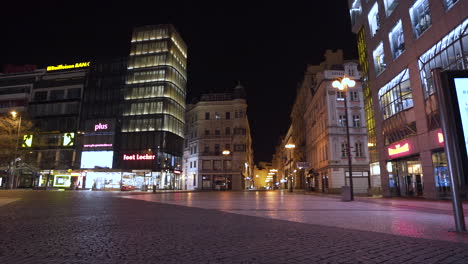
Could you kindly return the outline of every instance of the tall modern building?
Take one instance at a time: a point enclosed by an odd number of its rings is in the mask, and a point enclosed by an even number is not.
[[[433,199],[449,197],[451,185],[449,179],[439,112],[439,108],[430,70],[437,68],[444,70],[468,70],[468,0],[349,0],[352,29],[358,36],[358,49],[361,68],[369,142],[370,164],[371,175],[381,175],[383,194],[387,196],[421,196]],[[460,180],[462,190],[466,195],[468,178],[465,174]]]
[[[121,134],[120,151],[118,161],[122,169],[136,169],[154,171],[159,172],[157,176],[159,188],[178,188],[177,183],[182,163],[183,145],[183,137],[187,74],[187,49],[186,45],[173,25],[141,26],[134,29],[131,44],[131,49],[128,62],[127,78],[123,98],[123,107],[121,115]]]

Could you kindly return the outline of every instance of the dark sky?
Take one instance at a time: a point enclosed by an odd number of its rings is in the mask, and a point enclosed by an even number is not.
[[[188,46],[188,101],[204,92],[223,91],[236,85],[238,80],[246,87],[249,107],[248,113],[250,122],[256,161],[270,161],[279,137],[286,132],[290,122],[289,114],[294,99],[296,87],[301,80],[307,64],[318,64],[322,60],[325,49],[343,48],[347,59],[356,58],[355,37],[351,32],[346,0],[309,1],[199,1],[126,1],[122,3],[115,1],[103,3],[97,0],[89,4],[82,1],[10,1],[7,9],[3,8],[0,18],[3,25],[0,52],[0,64],[35,64],[41,66],[75,62],[97,58],[127,57],[132,27],[142,25],[171,23],[175,25]]]

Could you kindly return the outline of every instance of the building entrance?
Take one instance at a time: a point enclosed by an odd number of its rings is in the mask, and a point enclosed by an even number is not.
[[[423,196],[423,176],[420,162],[418,157],[411,158],[391,161],[387,163],[387,169],[389,177],[389,182],[390,192],[392,196]]]

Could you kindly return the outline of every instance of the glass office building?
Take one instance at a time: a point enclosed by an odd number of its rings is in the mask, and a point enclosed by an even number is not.
[[[117,161],[122,169],[136,169],[160,172],[166,176],[160,176],[157,185],[161,188],[177,188],[177,176],[182,162],[184,117],[186,92],[187,72],[187,49],[186,45],[173,25],[155,25],[135,28],[132,35],[131,46],[127,69],[127,78],[123,94],[123,108],[121,114],[121,130],[120,153]]]

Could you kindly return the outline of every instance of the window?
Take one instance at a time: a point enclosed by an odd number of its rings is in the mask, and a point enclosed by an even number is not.
[[[220,153],[220,145],[219,144],[215,144],[214,149],[215,153]]]
[[[196,168],[197,166],[197,161],[194,161],[193,163],[193,167]]]
[[[341,91],[338,91],[337,94],[337,101],[344,101],[345,95],[345,93]]]
[[[215,118],[216,120],[220,120],[221,118],[220,114],[217,112],[215,112]]]
[[[244,128],[234,128],[234,135],[245,135],[246,133],[246,129]]]
[[[74,89],[69,89],[67,92],[67,98],[70,99],[76,99],[81,97],[81,88],[72,88]]]
[[[346,120],[346,116],[344,115],[339,115],[338,120],[338,125],[342,127],[345,127],[347,124]]]
[[[435,91],[431,74],[431,70],[438,67],[442,68],[444,70],[462,70],[468,68],[468,64],[463,62],[468,62],[468,18],[466,20],[445,36],[437,43],[428,50],[421,56],[419,58],[419,68],[421,77],[422,85],[424,88],[424,94],[426,98],[435,92]]]
[[[236,110],[235,114],[235,118],[239,118],[239,114]]]
[[[399,0],[384,0],[384,4],[386,15],[387,17],[391,15],[394,9],[395,9],[399,2]]]
[[[358,157],[364,157],[363,148],[362,143],[358,142],[359,143],[355,143],[355,156]]]
[[[353,115],[353,127],[361,127],[360,119],[360,115]]]
[[[368,20],[370,32],[372,37],[375,35],[380,27],[380,23],[378,13],[378,3],[376,2],[373,6],[369,12],[368,16]]]
[[[225,170],[228,170],[232,169],[232,164],[231,160],[223,160],[223,166]]]
[[[234,151],[239,152],[245,152],[246,150],[246,145],[244,144],[235,144],[234,147]]]
[[[205,114],[205,120],[210,120],[210,114],[211,113],[207,112]]]
[[[449,9],[458,2],[458,0],[443,0],[444,6],[446,11],[447,10]]]
[[[395,59],[401,55],[405,49],[405,44],[401,20],[399,20],[393,29],[390,31],[389,36],[390,48],[392,53],[393,59]]]
[[[230,120],[230,112],[226,112],[226,120]]]
[[[218,129],[215,130],[215,135],[220,135],[220,130]]]
[[[192,168],[192,162],[190,162],[190,168]]]
[[[230,127],[226,127],[225,130],[225,135],[230,135],[231,133]]]
[[[239,111],[239,118],[243,118],[244,116],[244,112],[243,111]]]
[[[204,148],[204,153],[209,153],[209,145],[205,145]]]
[[[347,157],[348,149],[347,150],[347,145],[346,143],[342,143],[341,146],[341,156],[343,157]]]
[[[377,47],[373,52],[374,65],[376,74],[378,75],[379,74],[384,70],[385,70],[386,66],[384,58],[384,49],[383,44],[381,41],[380,43]]]
[[[47,91],[42,91],[38,92],[35,92],[34,96],[34,100],[37,101],[46,101],[47,99]]]
[[[361,14],[362,12],[362,8],[361,1],[359,0],[354,0],[353,4],[351,6],[350,10],[350,14],[352,25],[354,25],[357,19]]]
[[[359,101],[359,93],[355,91],[351,91],[350,93],[349,91],[350,97],[350,101],[354,101],[355,102]]]
[[[379,102],[381,110],[385,119],[386,119],[402,111],[413,107],[412,91],[411,89],[409,77],[409,70],[405,69],[393,79],[383,87],[379,91]]]
[[[210,131],[209,130],[205,130],[205,135],[210,135]]]
[[[65,91],[63,90],[52,90],[50,93],[50,100],[60,100],[65,99]]]
[[[221,160],[214,160],[213,163],[213,169],[216,170],[220,170],[222,169],[222,165]]]
[[[211,160],[203,160],[202,163],[202,169],[205,170],[210,170],[211,168]]]
[[[413,32],[416,39],[420,37],[420,35],[430,27],[432,23],[430,13],[428,0],[417,0],[414,4],[409,10],[411,20],[413,29]]]

